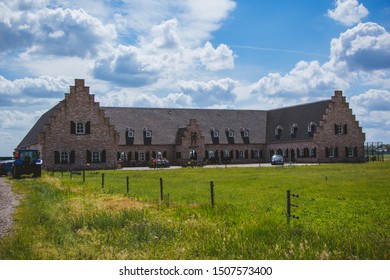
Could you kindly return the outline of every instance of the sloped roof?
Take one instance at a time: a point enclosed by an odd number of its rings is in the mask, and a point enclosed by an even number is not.
[[[266,139],[267,143],[280,142],[287,142],[311,139],[308,133],[308,126],[312,121],[317,127],[322,119],[326,112],[326,110],[331,102],[331,99],[327,100],[310,103],[277,109],[267,111],[267,134]],[[283,129],[282,130],[279,139],[275,135],[275,128],[279,126]],[[297,126],[296,133],[293,138],[290,133],[290,129],[293,125]]]
[[[314,122],[318,126],[331,100],[327,100],[317,102],[299,105],[278,109],[266,111],[256,110],[233,110],[211,109],[180,109],[158,108],[134,108],[112,107],[101,107],[120,136],[119,144],[123,146],[126,142],[125,135],[127,128],[134,129],[134,145],[144,145],[143,132],[146,128],[152,131],[152,144],[171,145],[177,143],[179,137],[183,132],[183,128],[187,126],[190,119],[196,119],[199,126],[205,139],[205,144],[212,144],[212,130],[218,130],[220,135],[219,140],[219,144],[228,144],[228,139],[226,136],[226,130],[234,130],[234,143],[240,144],[245,142],[241,135],[241,131],[245,129],[249,131],[249,143],[268,143],[288,141],[306,140],[310,138],[307,132],[307,127],[310,122]],[[59,104],[43,114],[17,147],[21,148],[37,144],[39,132],[43,131],[44,125],[49,123],[50,118]],[[294,124],[298,125],[296,137],[292,139],[289,128]],[[274,132],[276,127],[280,125],[283,129],[280,139],[276,139]]]
[[[110,117],[110,123],[114,125],[120,136],[120,140],[119,144],[125,144],[125,135],[127,128],[134,129],[134,144],[143,145],[143,132],[146,128],[152,131],[152,144],[176,144],[179,130],[188,125],[190,119],[196,119],[203,136],[206,144],[212,144],[211,130],[215,129],[218,130],[220,135],[219,144],[227,144],[228,140],[225,134],[226,129],[234,130],[235,136],[235,144],[244,143],[240,131],[246,128],[249,132],[249,139],[250,143],[265,143],[266,127],[266,111],[246,110],[227,110],[205,109],[178,109],[146,108],[131,108],[103,107],[106,117]]]
[[[19,148],[23,148],[36,144],[38,144],[38,137],[39,133],[43,131],[44,127],[44,125],[49,123],[49,120],[52,115],[53,117],[54,111],[59,107],[59,103],[52,108],[41,116],[35,124],[22,140],[17,147]]]

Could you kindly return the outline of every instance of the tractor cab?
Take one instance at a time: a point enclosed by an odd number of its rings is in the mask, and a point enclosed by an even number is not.
[[[20,179],[22,175],[26,175],[33,174],[34,177],[41,177],[42,164],[42,160],[40,158],[40,154],[38,150],[15,149],[14,154],[13,152],[14,160],[13,175],[15,179]]]

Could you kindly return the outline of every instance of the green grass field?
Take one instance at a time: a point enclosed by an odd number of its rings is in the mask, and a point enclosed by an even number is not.
[[[12,180],[14,191],[23,197],[15,215],[16,222],[14,232],[0,240],[0,259],[384,259],[389,260],[390,244],[389,236],[390,230],[390,162],[375,162],[363,164],[333,164],[329,165],[241,168],[192,168],[136,171],[86,171],[84,184],[82,175],[63,173],[45,173],[41,179]],[[291,197],[292,202],[299,206],[292,208],[292,214],[299,216],[288,225],[286,219],[286,190],[299,194],[299,198]],[[214,182],[215,206],[211,206],[210,181]],[[160,178],[163,179],[164,200],[160,202]],[[125,182],[129,176],[129,194]],[[102,174],[104,172],[104,186],[102,189]]]

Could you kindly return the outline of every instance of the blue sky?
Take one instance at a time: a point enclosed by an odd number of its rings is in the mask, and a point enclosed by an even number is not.
[[[342,90],[365,132],[367,141],[390,142],[390,0],[276,0],[272,1],[254,0],[124,0],[120,1],[72,0],[2,0],[0,6],[0,154],[8,156],[41,115],[61,100],[76,78],[85,79],[96,99],[103,106],[170,107],[207,108],[268,109],[331,98],[335,90]]]

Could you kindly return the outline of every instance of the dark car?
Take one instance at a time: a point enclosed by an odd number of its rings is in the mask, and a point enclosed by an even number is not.
[[[271,165],[284,165],[284,160],[283,156],[279,155],[273,155],[271,159]]]
[[[0,162],[0,176],[4,176],[3,175],[7,176],[11,176],[13,171],[13,160],[5,160]]]

